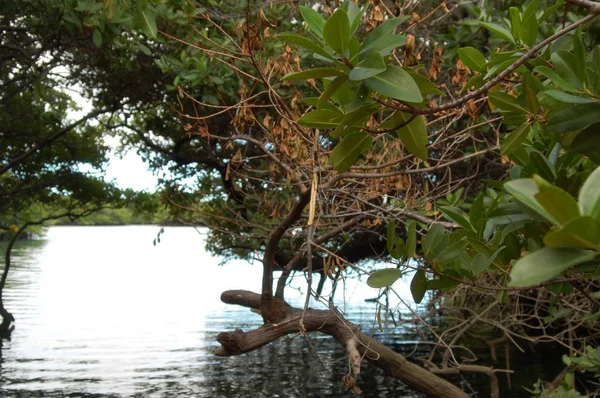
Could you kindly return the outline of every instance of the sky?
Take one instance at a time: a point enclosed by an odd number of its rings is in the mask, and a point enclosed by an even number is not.
[[[106,169],[105,180],[110,181],[114,180],[119,188],[130,188],[136,190],[143,190],[151,192],[155,192],[158,179],[148,169],[147,165],[143,161],[140,156],[133,151],[128,151],[121,159],[114,154],[109,155],[109,164]]]

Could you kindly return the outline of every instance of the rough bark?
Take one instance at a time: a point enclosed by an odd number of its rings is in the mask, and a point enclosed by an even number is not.
[[[382,369],[389,375],[398,379],[410,386],[432,396],[468,398],[467,394],[454,385],[423,368],[409,361],[403,356],[393,351],[369,336],[362,333],[357,326],[345,320],[340,313],[333,310],[321,310],[307,309],[303,319],[304,328],[306,332],[319,332],[332,336],[345,347],[354,338],[357,342],[356,346],[361,356]],[[299,323],[303,310],[291,307],[283,301],[277,301],[277,313],[286,315],[278,322],[267,322],[260,328],[246,332],[240,329],[230,332],[220,333],[216,339],[222,344],[214,353],[219,356],[230,356],[243,354],[257,349],[283,336],[301,331]],[[220,298],[224,303],[240,305],[257,310],[261,307],[261,295],[252,292],[241,290],[225,291]]]

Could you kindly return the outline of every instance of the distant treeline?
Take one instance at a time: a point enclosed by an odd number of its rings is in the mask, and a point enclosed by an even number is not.
[[[125,207],[123,208],[106,208],[93,213],[87,216],[71,220],[67,218],[60,219],[53,222],[49,222],[48,225],[131,225],[154,224],[173,224],[169,220],[169,216],[167,212],[163,210],[151,215],[147,214],[141,214],[133,209]]]

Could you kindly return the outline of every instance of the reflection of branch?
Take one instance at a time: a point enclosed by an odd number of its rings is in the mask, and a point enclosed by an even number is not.
[[[106,112],[106,110],[97,110],[90,113],[77,121],[72,123],[61,130],[55,133],[49,137],[34,145],[28,150],[20,155],[11,160],[5,165],[0,168],[0,175],[4,173],[12,168],[17,165],[21,163],[40,149],[50,144],[66,134],[74,128],[84,122],[101,114]]]

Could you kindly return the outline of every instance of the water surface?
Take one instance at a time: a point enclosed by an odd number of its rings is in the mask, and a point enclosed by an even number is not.
[[[311,337],[322,364],[303,338],[286,337],[257,351],[238,357],[220,358],[213,355],[216,334],[237,328],[249,329],[261,326],[261,319],[247,309],[223,304],[219,299],[221,292],[228,289],[261,290],[261,265],[234,261],[220,267],[221,259],[204,252],[202,235],[193,228],[166,227],[159,244],[153,247],[153,242],[160,228],[153,226],[128,226],[124,227],[51,227],[43,241],[22,243],[16,248],[5,296],[5,304],[18,320],[10,341],[3,341],[0,353],[0,397],[62,397],[66,396],[105,397],[259,397],[355,396],[345,390],[341,382],[348,369],[343,349],[329,337],[315,334]],[[363,300],[377,293],[357,280],[349,280],[343,293],[349,305],[343,308],[348,318],[367,331],[373,330],[376,306]],[[365,363],[360,383],[364,397],[421,397],[397,381],[386,377],[381,371]],[[380,337],[400,351],[410,355],[415,347],[415,327],[388,328]],[[288,289],[286,295],[293,303],[302,305],[304,290]],[[409,297],[406,286],[401,284],[400,290]],[[293,286],[302,287],[300,278]]]

